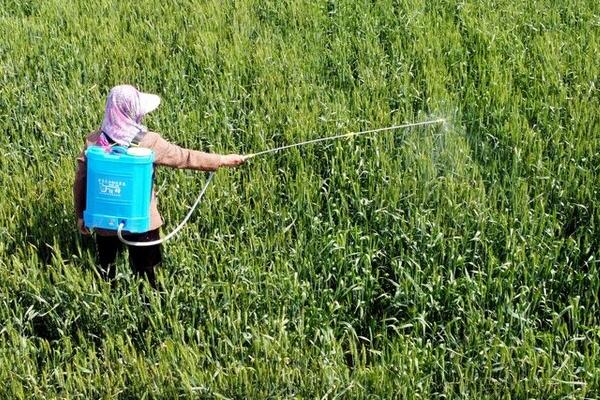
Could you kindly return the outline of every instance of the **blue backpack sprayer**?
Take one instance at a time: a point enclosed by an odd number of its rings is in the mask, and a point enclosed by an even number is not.
[[[86,227],[116,230],[119,238],[123,243],[134,246],[152,246],[168,240],[181,230],[199,203],[215,173],[211,172],[195,202],[182,222],[171,232],[162,239],[150,242],[131,242],[122,237],[123,230],[135,233],[148,231],[150,226],[150,203],[152,191],[152,182],[154,154],[150,149],[139,147],[113,147],[108,151],[100,146],[92,146],[86,150],[87,164],[87,198],[84,219]],[[443,123],[445,118],[421,122],[387,127],[320,138],[270,149],[246,155],[246,159],[308,144],[372,133]]]
[[[99,146],[91,146],[86,150],[87,164],[86,201],[86,209],[84,213],[84,220],[87,227],[116,230],[122,225],[126,230],[135,233],[148,231],[150,227],[150,217],[149,212],[151,196],[154,154],[150,149],[137,147],[126,148],[119,146],[106,149]]]

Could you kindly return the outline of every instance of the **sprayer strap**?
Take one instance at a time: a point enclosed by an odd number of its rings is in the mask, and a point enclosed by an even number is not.
[[[139,130],[135,137],[131,140],[130,146],[139,146],[139,144],[143,139],[148,131],[145,131]],[[110,144],[111,147],[118,145],[110,136],[103,131],[100,132],[107,138],[107,139]]]
[[[138,146],[145,136],[147,132],[148,131],[144,131],[140,130],[132,140],[130,145],[134,146]]]

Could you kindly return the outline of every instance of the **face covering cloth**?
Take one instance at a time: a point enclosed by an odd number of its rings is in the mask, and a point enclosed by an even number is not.
[[[101,128],[102,133],[98,139],[97,144],[104,147],[108,147],[113,143],[124,146],[129,146],[135,137],[139,134],[147,131],[147,129],[141,122],[143,116],[153,110],[157,108],[160,103],[160,97],[156,95],[140,92],[134,87],[130,85],[120,85],[111,89],[107,99],[104,117]]]

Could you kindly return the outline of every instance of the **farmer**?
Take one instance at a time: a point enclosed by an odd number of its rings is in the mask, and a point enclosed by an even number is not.
[[[214,171],[221,167],[235,167],[245,162],[244,156],[235,154],[224,155],[207,153],[183,148],[168,142],[157,133],[149,131],[141,122],[144,115],[156,109],[160,103],[160,96],[139,92],[135,87],[128,85],[121,85],[112,88],[108,96],[103,120],[100,130],[89,134],[86,138],[85,147],[96,145],[107,147],[112,145],[129,146],[135,144],[153,150],[155,154],[154,164],[172,167],[208,171]],[[116,268],[115,262],[118,253],[123,250],[123,245],[116,235],[116,231],[96,229],[95,236],[99,273],[106,281],[111,281],[115,278]],[[156,287],[155,269],[161,262],[161,248],[159,244],[146,247],[128,246],[130,263],[134,273],[140,277],[144,276],[152,287]],[[92,233],[84,226],[83,215],[86,204],[86,159],[84,150],[77,160],[77,168],[73,187],[74,203],[78,229],[84,236]],[[156,195],[153,190],[150,205],[151,226],[147,232],[124,235],[127,240],[136,242],[153,241],[159,239],[159,230],[163,222],[157,207]]]

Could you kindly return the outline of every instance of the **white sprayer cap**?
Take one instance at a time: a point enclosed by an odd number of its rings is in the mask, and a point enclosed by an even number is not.
[[[132,147],[127,149],[127,154],[133,156],[147,156],[151,154],[151,149],[143,147]]]

